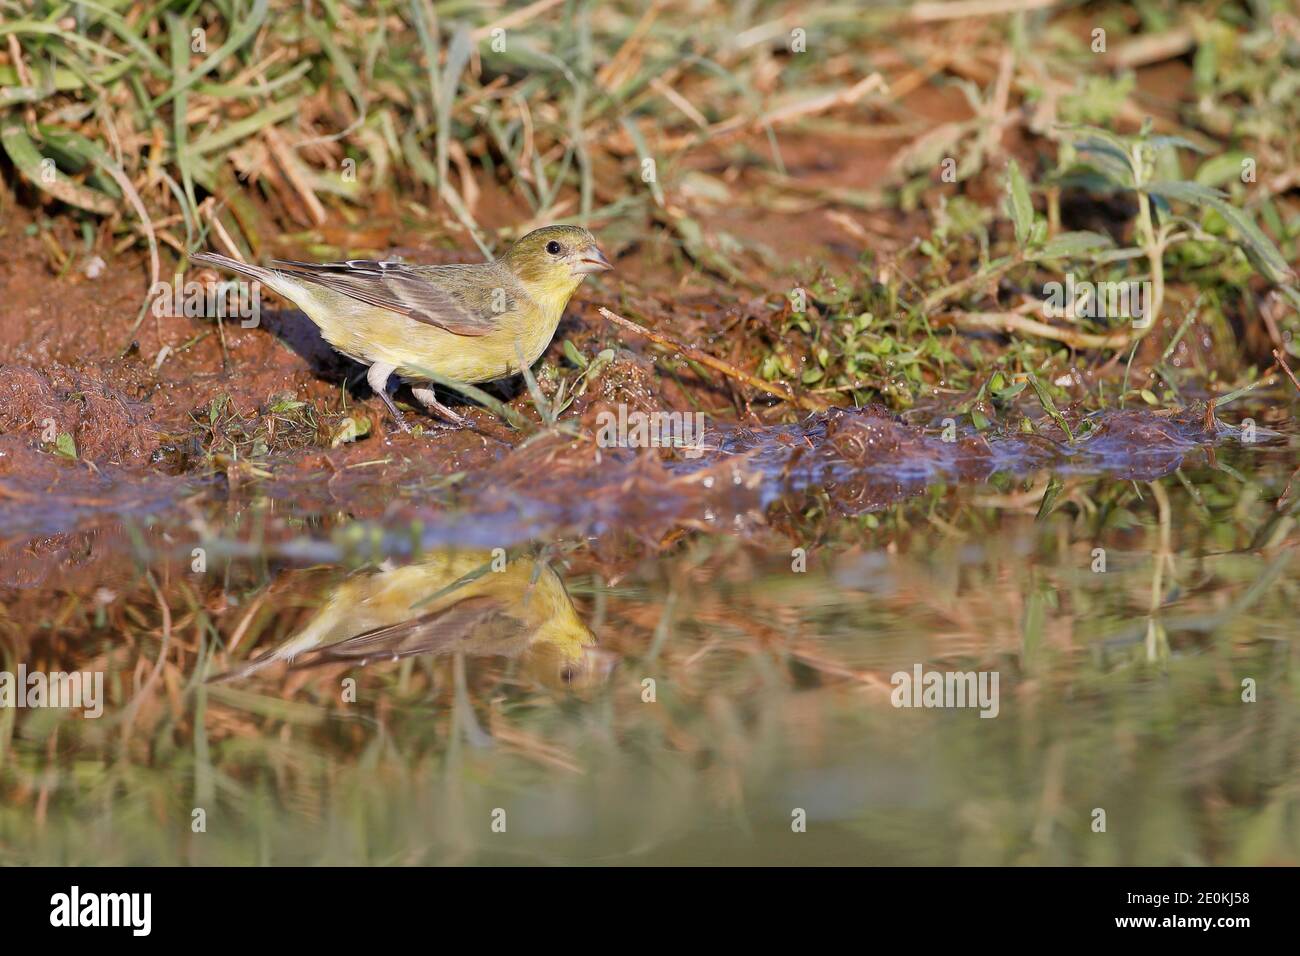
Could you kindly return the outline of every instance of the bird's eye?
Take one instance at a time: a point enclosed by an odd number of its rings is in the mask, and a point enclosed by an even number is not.
[[[559,672],[559,677],[562,682],[567,685],[572,683],[576,676],[574,668],[567,666],[562,666]]]
[[[555,240],[551,240],[546,245],[546,251],[552,255],[559,255],[562,250],[561,244]]]

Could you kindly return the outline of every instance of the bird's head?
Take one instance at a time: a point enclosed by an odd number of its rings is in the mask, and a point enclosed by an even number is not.
[[[577,615],[571,604],[556,613],[538,629],[525,655],[525,668],[540,683],[555,690],[583,692],[597,688],[607,682],[619,660],[618,655],[596,646],[596,637]]]
[[[537,229],[520,238],[503,257],[503,261],[527,288],[550,295],[559,294],[571,294],[588,274],[614,268],[599,248],[593,235],[587,230],[578,226],[554,225]]]

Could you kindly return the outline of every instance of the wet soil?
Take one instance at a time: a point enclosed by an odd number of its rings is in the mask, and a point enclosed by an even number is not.
[[[942,435],[942,406],[919,406],[903,420],[878,406],[806,417],[738,393],[730,383],[680,371],[666,376],[647,344],[618,336],[595,312],[596,305],[621,301],[688,341],[701,342],[743,364],[743,334],[770,321],[765,298],[698,272],[684,277],[676,296],[656,288],[677,254],[647,244],[615,249],[620,271],[581,289],[542,364],[572,375],[559,343],[567,337],[588,355],[611,347],[614,360],[564,414],[576,430],[529,436],[511,431],[484,410],[461,405],[476,427],[458,431],[435,427],[413,436],[396,431],[362,381],[363,369],[331,351],[305,316],[291,309],[268,305],[255,328],[200,317],[139,315],[142,259],[128,254],[91,279],[78,262],[55,279],[42,243],[25,232],[21,208],[0,243],[0,299],[6,306],[0,329],[0,545],[8,587],[33,587],[79,564],[114,561],[113,547],[82,549],[86,536],[120,537],[123,519],[162,527],[181,538],[197,501],[238,503],[262,498],[306,515],[341,515],[390,527],[423,523],[434,540],[496,546],[543,535],[630,535],[648,543],[670,540],[684,528],[757,517],[776,499],[816,486],[826,487],[846,515],[885,507],[939,482],[984,482],[996,474],[1027,475],[1046,468],[1147,480],[1175,470],[1187,455],[1233,437],[1202,404],[1174,414],[1132,411],[1097,417],[1076,446],[1045,418],[1034,434]],[[702,457],[661,449],[600,449],[593,440],[598,415],[622,405],[634,410],[704,409],[709,425]],[[878,178],[882,155],[831,136],[780,143],[785,163],[814,186]],[[341,248],[397,251],[424,261],[454,260],[458,254],[395,222],[321,236]],[[851,247],[804,216],[798,228],[761,223],[762,236],[781,235],[781,259],[841,259],[887,237],[858,232]],[[718,214],[715,226],[740,234],[760,225],[761,209],[738,207]],[[491,389],[536,423],[528,393],[514,380]],[[368,435],[340,445],[332,440],[347,419],[365,419]],[[757,174],[742,168],[737,189],[758,189]],[[949,102],[935,108],[940,116],[954,115]],[[494,214],[511,215],[507,201]],[[185,278],[216,279],[201,271]]]

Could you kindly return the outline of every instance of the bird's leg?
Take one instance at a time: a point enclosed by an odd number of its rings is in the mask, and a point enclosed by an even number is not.
[[[428,411],[440,415],[458,427],[467,427],[471,424],[469,420],[443,405],[437,400],[434,388],[412,387],[412,394]]]
[[[367,375],[368,384],[386,405],[399,429],[405,432],[409,432],[410,428],[405,419],[388,394],[387,389],[387,383],[390,376],[395,370],[395,366],[376,362],[370,366]]]

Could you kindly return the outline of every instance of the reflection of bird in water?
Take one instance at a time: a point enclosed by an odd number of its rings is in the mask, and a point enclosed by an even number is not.
[[[497,656],[520,659],[526,672],[547,686],[585,687],[603,682],[613,668],[614,656],[595,647],[595,637],[580,618],[558,575],[548,564],[526,557],[493,560],[491,552],[458,550],[435,553],[412,565],[356,575],[336,588],[323,608],[304,630],[279,647],[213,679],[223,681],[245,677],[275,663],[287,660],[296,669],[334,663],[364,664],[423,654],[442,655]]]

